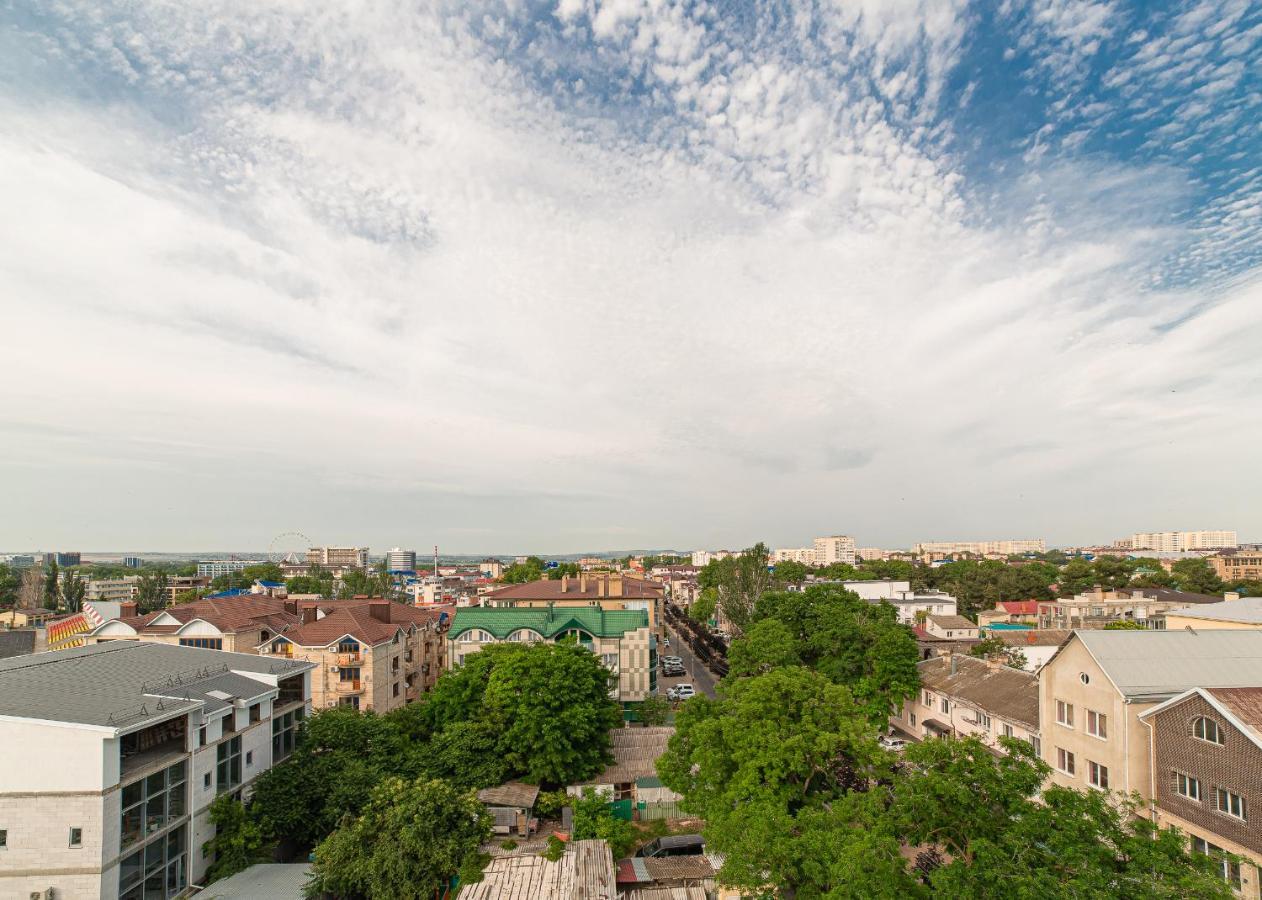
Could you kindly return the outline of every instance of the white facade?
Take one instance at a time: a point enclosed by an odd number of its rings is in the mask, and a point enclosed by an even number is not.
[[[202,561],[197,564],[197,576],[202,577],[214,578],[238,572],[249,566],[261,565],[264,560],[244,560],[234,559],[232,560],[220,560]]]
[[[1126,541],[1120,542],[1132,549],[1142,549],[1171,552],[1190,550],[1204,550],[1234,548],[1239,545],[1237,531],[1217,530],[1219,531],[1180,531],[1149,533],[1135,533]]]
[[[815,565],[826,566],[838,563],[854,565],[856,561],[855,542],[853,538],[845,535],[835,535],[815,538],[813,542],[814,558]]]
[[[414,571],[416,567],[416,555],[415,551],[392,548],[386,555],[386,565],[387,571]]]
[[[727,558],[734,555],[731,551],[723,550],[714,551],[700,550],[693,550],[691,556],[691,565],[704,567],[712,561]]]
[[[917,591],[908,590],[898,592],[889,601],[897,608],[899,621],[904,624],[915,624],[919,618],[930,615],[956,615],[958,611],[957,599],[943,591]]]
[[[915,545],[914,550],[917,554],[939,554],[952,555],[966,553],[977,555],[1021,555],[1027,553],[1042,553],[1046,551],[1045,539],[1006,539],[987,541],[949,541],[923,542]]]
[[[85,589],[85,599],[89,601],[109,601],[116,602],[132,599],[136,596],[138,589],[139,576],[126,576],[115,579],[91,579],[86,582]]]

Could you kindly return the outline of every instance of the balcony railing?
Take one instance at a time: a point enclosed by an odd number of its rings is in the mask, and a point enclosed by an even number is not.
[[[336,682],[336,690],[340,693],[359,693],[362,689],[361,680],[356,679],[352,680],[344,680]]]
[[[357,665],[362,662],[362,654],[358,651],[351,652],[338,652],[338,666],[348,666]]]

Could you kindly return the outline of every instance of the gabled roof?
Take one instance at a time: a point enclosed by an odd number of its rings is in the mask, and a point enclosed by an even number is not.
[[[1192,696],[1199,696],[1212,706],[1237,729],[1262,750],[1262,687],[1232,688],[1207,688],[1197,687],[1184,692],[1140,714],[1139,718],[1146,721],[1183,703]]]
[[[991,638],[997,638],[1009,647],[1036,646],[1059,646],[1069,639],[1073,632],[1063,629],[1036,629],[1008,630],[989,630],[987,636]]]
[[[1088,629],[1076,631],[1048,662],[1049,667],[1075,640],[1080,642],[1123,696],[1138,700],[1163,700],[1195,687],[1250,687],[1262,685],[1262,630],[1244,630],[1182,629],[1173,631]]]
[[[601,583],[608,584],[610,579],[589,575],[585,576],[571,576],[565,579],[543,580],[511,585],[486,593],[487,597],[495,600],[514,599],[545,600],[604,600],[637,599],[642,600],[659,599],[664,596],[664,589],[661,584],[636,577],[623,576],[619,593],[610,595],[613,585],[603,594],[599,593]]]
[[[957,615],[938,615],[930,614],[925,618],[940,628],[953,629],[975,629],[978,627],[976,623],[963,616]]]
[[[1230,622],[1246,624],[1262,624],[1262,597],[1243,597],[1237,600],[1217,602],[1200,606],[1168,610],[1166,616],[1178,616],[1218,622]]]
[[[1001,601],[999,605],[1004,611],[1011,615],[1037,615],[1039,610],[1038,601],[1034,599],[1010,601]]]
[[[1034,674],[1003,665],[993,665],[982,659],[956,654],[952,657],[937,657],[918,663],[922,686],[943,694],[995,717],[1017,722],[1034,730],[1039,729],[1039,703],[1038,680]]]
[[[507,608],[487,607],[468,607],[457,609],[449,634],[451,638],[471,629],[481,629],[502,640],[518,629],[530,629],[548,640],[567,630],[580,629],[598,637],[618,637],[627,632],[649,626],[648,613],[644,610],[608,610],[598,607]]]

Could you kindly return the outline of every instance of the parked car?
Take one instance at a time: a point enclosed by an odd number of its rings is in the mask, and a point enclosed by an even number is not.
[[[671,688],[668,692],[668,699],[681,701],[686,700],[696,695],[695,687],[689,683],[684,683]]]
[[[663,668],[663,675],[666,677],[679,677],[685,675],[686,671],[684,667],[680,665],[669,664]]]
[[[907,745],[906,741],[900,738],[887,735],[882,735],[879,739],[879,743],[883,748],[893,751],[901,751],[905,749]]]
[[[667,836],[656,839],[642,847],[636,852],[636,856],[644,857],[694,856],[704,852],[704,841],[701,834],[684,834]]]

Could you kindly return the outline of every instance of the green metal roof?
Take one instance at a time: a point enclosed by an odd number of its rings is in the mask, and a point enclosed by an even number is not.
[[[563,608],[515,608],[470,607],[457,609],[448,637],[453,637],[471,629],[482,629],[502,640],[518,629],[530,629],[549,639],[571,629],[580,629],[598,637],[619,637],[629,631],[649,626],[647,610],[607,610],[597,607]]]

